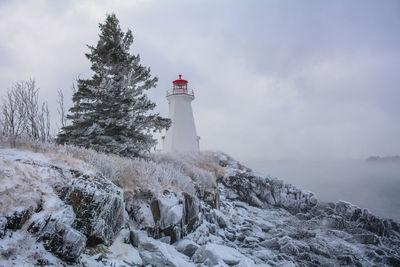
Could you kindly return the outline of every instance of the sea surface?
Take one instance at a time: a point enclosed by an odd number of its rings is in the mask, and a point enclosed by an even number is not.
[[[362,208],[367,208],[375,214],[385,218],[391,218],[400,223],[400,163],[376,162],[370,162],[353,160],[345,161],[274,161],[252,162],[245,162],[246,166],[250,167],[253,171],[278,178],[294,185],[301,189],[311,191],[315,193],[320,201],[329,202],[336,202],[339,200],[344,200],[352,203]]]

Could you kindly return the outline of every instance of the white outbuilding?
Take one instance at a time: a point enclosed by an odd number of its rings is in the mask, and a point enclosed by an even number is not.
[[[167,98],[169,106],[169,117],[172,121],[171,127],[167,131],[165,137],[163,137],[163,152],[169,152],[199,151],[199,141],[200,137],[196,135],[196,130],[191,103],[194,99],[194,92],[192,89],[188,89],[188,81],[182,79],[181,75],[179,75],[179,79],[173,81],[173,89],[167,91]]]

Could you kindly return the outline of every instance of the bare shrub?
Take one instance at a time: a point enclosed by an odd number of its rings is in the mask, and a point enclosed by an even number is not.
[[[61,89],[58,90],[57,105],[58,103],[57,111],[60,117],[60,120],[61,128],[64,128],[66,125],[67,118],[66,117],[66,110],[64,102],[64,95]]]
[[[21,136],[25,136],[34,140],[48,141],[50,138],[50,116],[47,103],[39,104],[39,90],[36,86],[34,78],[29,80],[16,82],[8,91],[5,100],[4,98],[1,105],[0,126],[2,135],[16,138]]]

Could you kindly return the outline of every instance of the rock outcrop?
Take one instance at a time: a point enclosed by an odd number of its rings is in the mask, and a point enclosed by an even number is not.
[[[171,191],[166,190],[161,194],[157,195],[147,192],[139,192],[135,195],[131,195],[125,199],[128,212],[132,221],[134,226],[140,230],[145,230],[151,236],[158,239],[162,238],[169,243],[174,243],[179,240],[184,236],[193,231],[202,223],[202,213],[200,213],[200,202],[196,196],[185,193],[178,195]]]
[[[122,189],[118,187],[100,174],[92,175],[79,173],[79,171],[71,170],[73,177],[69,184],[58,187],[58,195],[61,200],[72,207],[76,217],[72,226],[87,237],[87,245],[92,246],[101,243],[110,245],[125,223],[125,208]]]
[[[39,185],[51,185],[51,190],[44,191],[41,201],[0,216],[0,267],[5,262],[16,265],[21,262],[16,255],[23,253],[14,247],[29,247],[19,244],[12,246],[12,242],[21,242],[25,236],[34,240],[36,247],[23,263],[31,263],[39,265],[55,265],[72,264],[87,266],[118,266],[122,265],[141,266],[337,266],[400,266],[400,225],[392,220],[379,218],[368,211],[346,202],[330,203],[320,203],[313,193],[304,191],[277,179],[257,174],[224,154],[215,154],[215,160],[223,170],[216,178],[217,183],[210,189],[196,184],[196,193],[179,192],[170,188],[160,192],[140,188],[136,190],[118,187],[101,174],[85,173],[49,163],[22,160],[17,163],[40,167],[41,173],[50,170],[51,177]]]
[[[26,208],[5,216],[0,218],[0,238],[8,234],[12,237],[13,231],[23,230],[32,234],[43,247],[67,263],[72,263],[78,261],[80,256],[87,247],[94,246],[101,243],[107,245],[111,245],[116,236],[125,225],[126,214],[122,190],[100,174],[87,173],[85,174],[79,171],[58,166],[50,163],[31,160],[17,160],[18,163],[28,165],[32,168],[51,173],[55,182],[50,184],[56,194],[47,192],[46,197]]]
[[[43,243],[44,248],[60,258],[66,262],[71,263],[75,262],[79,257],[86,247],[86,243],[87,239],[85,235],[73,228],[67,223],[62,222],[57,219],[49,217],[45,222],[36,223],[32,224],[28,230],[37,236],[38,236],[38,241]]]
[[[257,207],[264,208],[272,206],[278,207],[282,207],[294,213],[308,211],[317,205],[318,200],[312,192],[306,192],[295,187],[290,184],[286,184],[280,180],[256,174],[249,169],[230,159],[225,155],[220,155],[220,165],[229,168],[227,174],[218,180],[227,188],[231,190],[228,198],[233,200],[237,199],[245,202]]]
[[[182,254],[177,251],[174,247],[167,244],[158,240],[149,237],[145,231],[137,231],[133,234],[136,240],[135,242],[139,250],[139,253],[144,265],[149,265],[157,267],[170,266],[170,267],[187,266],[196,266],[190,262],[189,258]]]

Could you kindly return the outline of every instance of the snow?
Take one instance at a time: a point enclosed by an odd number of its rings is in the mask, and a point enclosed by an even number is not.
[[[225,155],[219,154],[214,160],[223,160],[223,171],[209,161],[210,155],[181,158],[177,156],[170,158],[165,154],[148,161],[132,160],[84,152],[79,157],[91,155],[88,161],[103,167],[103,176],[108,171],[116,180],[118,175],[130,177],[131,181],[126,180],[119,188],[100,175],[95,177],[89,175],[81,179],[68,176],[62,166],[56,164],[44,154],[12,149],[0,149],[0,230],[4,228],[4,216],[14,212],[28,210],[32,211],[32,217],[18,230],[7,230],[6,235],[0,239],[0,266],[47,263],[57,265],[64,264],[46,249],[27,229],[32,222],[44,222],[50,215],[54,221],[48,223],[49,228],[63,225],[68,232],[62,236],[68,242],[85,239],[80,245],[85,245],[86,237],[75,228],[74,222],[78,216],[77,211],[57,196],[54,190],[54,184],[68,185],[73,182],[75,189],[85,189],[93,198],[92,204],[99,200],[97,195],[104,189],[114,188],[117,195],[127,197],[127,193],[138,196],[138,218],[150,217],[150,221],[134,222],[135,218],[131,217],[114,239],[110,237],[110,247],[100,243],[93,248],[87,247],[78,259],[82,265],[93,266],[103,265],[114,266],[152,264],[156,266],[232,266],[295,266],[300,262],[306,265],[314,261],[321,265],[366,265],[398,263],[399,255],[398,243],[400,236],[398,225],[375,216],[368,211],[346,202],[319,204],[313,193],[303,191],[276,179],[259,176]],[[180,192],[181,188],[173,181],[175,191],[171,189],[173,180],[178,179],[199,187],[204,180],[208,187],[214,185],[207,175],[218,175],[225,181],[217,183],[221,206],[214,207],[199,197],[195,202],[199,205],[199,221],[193,231],[173,244],[169,244],[169,236],[161,235],[163,239],[157,240],[150,235],[166,226],[181,225],[186,194]],[[132,180],[142,185],[148,177],[147,187],[154,183],[153,190],[140,197],[134,189]],[[151,202],[156,200],[161,211],[160,223],[154,224],[150,207]],[[95,228],[103,229],[105,220],[96,220]],[[138,231],[139,225],[148,227],[152,231]],[[266,193],[274,191],[274,200],[269,199]],[[94,209],[99,216],[106,211]],[[171,190],[159,190],[168,185]],[[138,242],[134,241],[133,235],[138,237]]]
[[[205,246],[205,250],[213,253],[218,257],[222,259],[226,264],[230,265],[234,265],[238,264],[243,260],[249,260],[248,258],[235,249],[227,246],[210,243]]]
[[[160,241],[147,236],[147,233],[142,231],[138,231],[139,241],[139,247],[140,255],[145,265],[146,264],[150,264],[153,266],[166,266],[186,267],[196,266],[190,262],[189,258],[176,250],[174,246],[164,243]]]
[[[159,197],[158,199],[161,217],[160,219],[160,223],[162,228],[165,228],[169,226],[177,224],[182,218],[183,210],[183,205],[179,203],[179,199],[173,194],[169,194]]]
[[[0,149],[0,177],[1,181],[0,186],[0,214],[9,214],[16,211],[21,211],[31,207],[34,209],[38,206],[42,199],[50,199],[55,195],[51,184],[62,181],[63,179],[56,170],[50,169],[48,167],[49,163],[43,154],[36,153],[25,151],[6,149]],[[31,164],[34,160],[40,166]]]
[[[0,151],[0,157],[1,157],[10,161],[20,160],[24,160],[40,162],[49,162],[47,158],[45,157],[43,153],[36,153],[29,151],[23,150],[25,151],[15,149],[11,149],[1,148]]]
[[[0,239],[0,266],[29,266],[38,265],[39,262],[56,265],[62,265],[62,261],[60,260],[44,249],[43,245],[34,238],[28,234],[24,230],[20,230],[15,232],[10,235],[6,235],[4,238]]]
[[[139,251],[130,244],[125,243],[126,239],[129,239],[129,232],[127,229],[123,229],[118,235],[113,243],[109,248],[103,247],[104,251],[106,251],[105,255],[98,253],[93,255],[85,254],[81,255],[81,263],[87,266],[97,266],[101,263],[97,260],[105,256],[107,259],[106,263],[110,266],[133,266],[137,265],[142,266],[143,262],[139,254]]]
[[[190,256],[186,254],[187,253],[191,251],[187,251],[189,250],[194,250],[199,248],[199,244],[198,246],[196,243],[189,239],[185,238],[177,242],[177,244],[175,244],[176,248],[179,252],[183,253],[188,256]],[[189,253],[191,254],[193,253]],[[191,256],[193,255],[190,255]]]

